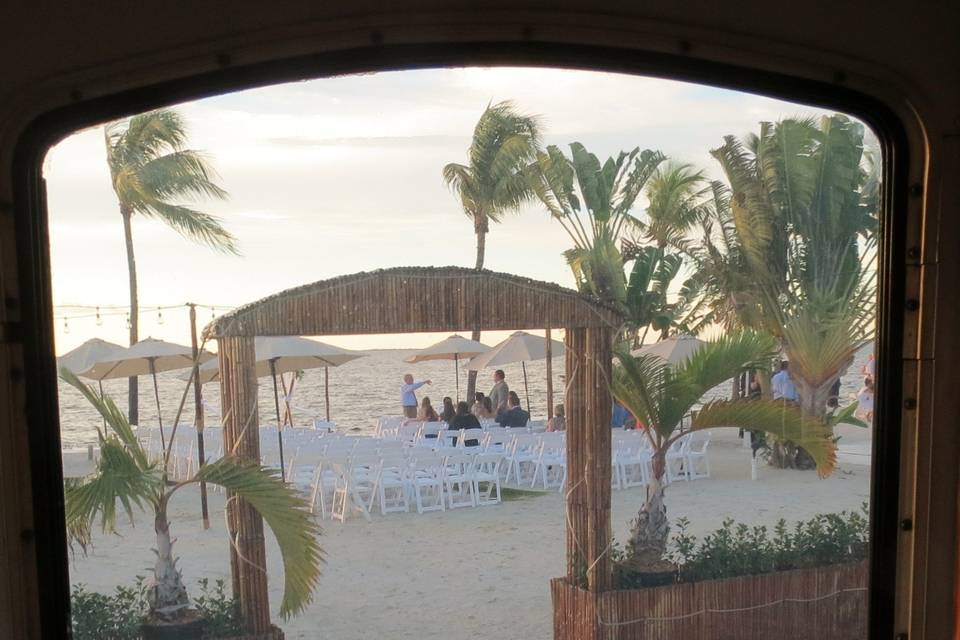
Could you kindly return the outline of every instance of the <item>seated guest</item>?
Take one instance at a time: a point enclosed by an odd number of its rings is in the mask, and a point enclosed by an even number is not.
[[[511,391],[508,394],[507,409],[497,414],[496,422],[502,426],[507,427],[526,427],[530,417],[529,413],[521,408],[519,398],[515,392]]]
[[[491,398],[487,396],[483,398],[481,409],[479,413],[478,418],[485,419],[491,419],[495,418],[496,414],[494,410]]]
[[[429,397],[423,397],[420,408],[416,419],[423,422],[434,422],[439,421],[440,418],[432,406]]]
[[[470,408],[470,412],[475,416],[480,417],[483,410],[483,402],[485,395],[481,392],[475,392],[475,400]]]
[[[630,419],[630,415],[626,408],[618,402],[614,400],[611,417],[611,428],[624,428]]]
[[[440,414],[440,419],[449,425],[455,416],[456,412],[452,399],[449,397],[443,397],[443,407]]]
[[[558,404],[555,409],[555,415],[547,421],[546,428],[546,432],[565,431],[565,410],[563,404]]]
[[[449,430],[455,431],[460,429],[481,428],[481,425],[477,417],[471,413],[467,402],[461,401],[457,406],[455,415],[452,421],[448,422]],[[479,441],[475,439],[470,439],[465,441],[465,446],[475,446],[479,445]]]

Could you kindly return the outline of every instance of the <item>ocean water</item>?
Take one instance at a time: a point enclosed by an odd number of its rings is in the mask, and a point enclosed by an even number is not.
[[[403,361],[416,350],[376,350],[366,352],[366,356],[336,368],[329,368],[330,416],[339,429],[373,432],[378,416],[400,414],[400,387],[404,373],[411,373],[419,380],[430,379],[433,383],[418,390],[418,398],[429,397],[436,408],[440,407],[444,396],[456,397],[454,362],[446,360],[409,364]],[[59,387],[61,445],[65,450],[85,447],[97,441],[96,428],[101,422],[98,414],[75,389],[61,381]],[[325,417],[323,369],[306,370],[296,384],[293,396],[294,419],[297,425],[306,425]],[[193,393],[182,378],[183,371],[162,373],[157,377],[164,425],[171,425],[186,389],[187,393],[180,422],[190,424],[194,422]],[[546,371],[545,360],[526,363],[530,403],[534,418],[546,416]],[[870,352],[869,346],[859,352],[848,375],[842,379],[841,405],[848,404],[862,385],[862,378],[859,374]],[[152,383],[149,377],[141,377],[139,391],[141,424],[156,424],[157,412]],[[272,384],[269,377],[259,379],[259,400],[260,424],[276,424]],[[207,425],[219,421],[220,394],[219,385],[213,382],[203,386]],[[104,390],[122,409],[126,409],[127,381],[123,379],[104,381]],[[525,401],[522,367],[518,363],[503,366],[509,386]],[[553,360],[554,403],[562,403],[564,359],[556,356]],[[487,393],[492,386],[493,370],[479,371],[477,390]],[[705,401],[730,394],[730,383],[724,383],[705,395]],[[460,398],[464,397],[468,373],[460,368]]]

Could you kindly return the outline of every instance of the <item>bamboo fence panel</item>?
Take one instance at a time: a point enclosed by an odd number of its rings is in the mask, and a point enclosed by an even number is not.
[[[204,336],[338,335],[454,331],[467,331],[479,327],[485,330],[508,330],[541,329],[548,326],[569,328],[602,326],[617,329],[623,321],[618,311],[587,296],[551,283],[540,282],[508,274],[454,267],[405,267],[339,277],[284,291],[240,308],[215,320],[206,327]]]
[[[554,640],[731,640],[808,640],[856,640],[868,637],[868,562],[862,562],[807,569],[642,589],[594,592],[578,588],[562,577],[550,582],[554,608]]]

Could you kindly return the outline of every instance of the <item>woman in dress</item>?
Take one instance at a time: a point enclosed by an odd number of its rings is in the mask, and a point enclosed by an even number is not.
[[[443,397],[443,406],[440,415],[440,419],[450,425],[456,414],[456,410],[450,397]]]
[[[434,422],[439,421],[440,418],[432,406],[429,397],[424,397],[421,402],[417,417],[417,420],[423,422]]]

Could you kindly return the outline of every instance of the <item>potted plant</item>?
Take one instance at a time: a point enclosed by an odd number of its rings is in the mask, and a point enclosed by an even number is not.
[[[204,620],[191,605],[173,550],[168,509],[171,500],[182,487],[201,482],[219,485],[236,497],[247,501],[257,510],[274,533],[280,549],[286,578],[280,613],[282,619],[297,614],[310,602],[320,574],[322,552],[318,540],[320,530],[305,499],[292,487],[282,482],[277,472],[252,462],[229,455],[202,467],[190,478],[174,481],[169,478],[168,467],[171,451],[166,447],[160,460],[151,460],[136,436],[128,420],[111,399],[82,382],[72,372],[61,370],[62,378],[77,389],[104,417],[105,427],[98,430],[100,457],[94,471],[86,477],[65,484],[65,512],[68,535],[85,549],[95,522],[98,518],[103,532],[114,532],[119,506],[132,521],[134,509],[152,512],[156,541],[153,575],[147,586],[148,617],[140,629],[144,640],[172,638],[186,640],[202,637]]]
[[[706,344],[679,365],[671,365],[653,355],[632,356],[625,347],[618,347],[615,352],[619,366],[614,368],[612,391],[616,399],[633,414],[649,439],[652,449],[652,476],[645,501],[633,523],[625,549],[622,570],[651,574],[640,583],[649,585],[670,580],[676,569],[665,557],[669,530],[664,495],[667,452],[678,439],[694,432],[723,427],[762,431],[793,442],[807,450],[816,462],[818,472],[822,477],[831,474],[836,462],[836,445],[832,435],[832,424],[851,419],[856,404],[825,420],[803,414],[798,406],[773,400],[719,400],[704,404],[691,419],[689,427],[681,432],[681,421],[709,390],[746,370],[763,368],[772,360],[776,350],[775,340],[770,336],[747,331],[727,336]]]

